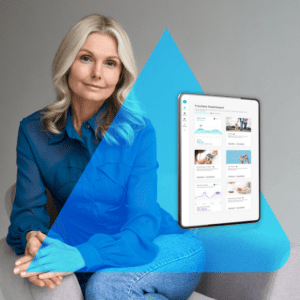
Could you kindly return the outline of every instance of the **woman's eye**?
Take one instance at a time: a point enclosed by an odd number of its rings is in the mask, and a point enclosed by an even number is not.
[[[112,61],[109,61],[108,60],[107,65],[111,67],[116,66],[116,62]]]
[[[91,62],[92,61],[90,56],[84,55],[79,58],[84,62]]]

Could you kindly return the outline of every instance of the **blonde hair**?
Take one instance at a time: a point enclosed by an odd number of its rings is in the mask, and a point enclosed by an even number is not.
[[[97,14],[93,14],[82,19],[76,24],[71,29],[65,37],[56,53],[53,63],[53,70],[52,68],[54,86],[57,97],[56,102],[44,108],[42,120],[46,129],[53,133],[60,134],[60,130],[65,127],[67,116],[67,112],[71,104],[71,92],[69,87],[67,78],[70,68],[80,49],[81,49],[90,33],[95,32],[103,34],[109,34],[116,38],[118,46],[118,53],[122,63],[122,69],[119,81],[114,92],[106,102],[107,106],[105,112],[99,116],[97,131],[100,130],[102,135],[110,142],[118,144],[115,134],[105,134],[113,121],[134,83],[137,77],[137,70],[130,42],[126,33],[117,21],[110,17],[105,17]],[[140,125],[145,125],[143,114],[138,104],[132,96],[126,100],[126,105],[124,105],[122,122],[117,124],[119,127],[122,124],[124,128],[115,128],[121,137],[128,142],[132,141],[133,127],[132,124]],[[123,124],[127,114],[129,121]],[[100,117],[104,121],[100,124]]]

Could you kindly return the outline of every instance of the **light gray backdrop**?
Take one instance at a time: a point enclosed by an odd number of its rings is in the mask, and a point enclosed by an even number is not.
[[[16,146],[18,126],[21,119],[53,102],[54,94],[52,87],[51,68],[52,60],[61,41],[70,28],[83,17],[94,12],[113,17],[119,21],[130,37],[139,71],[142,69],[166,27],[170,32],[198,81],[206,94],[211,94],[257,98],[261,101],[261,177],[261,190],[290,240],[300,243],[300,183],[299,136],[300,120],[299,116],[300,104],[299,98],[300,92],[300,0],[219,1],[211,0],[202,1],[160,0],[151,1],[131,0],[127,1],[107,0],[70,0],[66,1],[58,0],[45,1],[37,0],[23,1],[19,0],[9,1],[1,0],[0,5],[1,54],[0,59],[1,80],[0,97],[1,108],[0,113],[1,143],[0,196],[3,200],[6,190],[16,181]],[[1,199],[0,204],[0,238],[6,236],[9,222]]]

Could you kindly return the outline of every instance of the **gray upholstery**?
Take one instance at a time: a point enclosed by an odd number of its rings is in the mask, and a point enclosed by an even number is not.
[[[300,299],[300,245],[295,244],[291,242],[291,251],[290,256],[287,262],[279,271],[275,272],[270,281],[268,296],[266,299],[276,300],[287,299]]]
[[[200,292],[215,298],[219,300],[227,299],[234,300],[267,299],[267,296],[270,285],[271,279],[274,275],[271,273],[204,273],[201,278],[196,290]]]
[[[5,205],[6,211],[8,216],[10,216],[12,211],[13,199],[14,201],[16,190],[16,184],[13,184],[8,190],[5,195]]]
[[[293,300],[300,299],[300,246],[291,242],[291,251],[289,259],[283,267],[275,272],[267,273],[204,273],[196,289],[198,292],[219,300],[242,300],[276,300],[289,299]]]

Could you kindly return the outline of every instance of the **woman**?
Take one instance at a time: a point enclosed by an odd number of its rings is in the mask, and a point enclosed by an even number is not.
[[[143,115],[133,97],[126,97],[138,76],[130,43],[125,32],[115,20],[98,15],[90,15],[80,21],[70,30],[57,51],[53,64],[53,80],[57,95],[56,102],[24,119],[20,125],[17,149],[17,162],[18,168],[16,194],[7,241],[10,246],[14,247],[17,254],[26,254],[16,262],[15,273],[28,278],[35,284],[52,288],[71,272],[80,271],[86,273],[76,273],[87,299],[124,299],[124,291],[130,287],[127,298],[150,296],[154,299],[164,299],[190,296],[202,274],[177,273],[175,261],[182,261],[184,266],[192,263],[198,267],[203,262],[204,252],[201,242],[191,234],[184,237],[188,245],[189,254],[166,262],[156,261],[164,250],[152,241],[159,236],[162,246],[169,238],[166,234],[183,232],[169,214],[162,210],[156,202],[157,169],[155,133],[151,124]],[[65,218],[58,229],[56,238],[46,238],[46,246],[33,258],[49,230],[49,218],[45,208],[47,187],[51,193],[57,210],[61,210],[69,196],[77,199],[65,211],[70,212],[71,218]],[[154,275],[145,276],[144,268],[127,269],[128,267],[146,265],[150,271],[157,269]],[[59,264],[66,273],[47,273],[56,269]],[[109,267],[115,267],[114,273],[103,273]],[[37,273],[24,273],[31,262],[30,270]],[[164,279],[171,281],[173,285],[162,284]],[[63,226],[65,234],[59,235],[59,231]],[[82,173],[87,167],[91,172]],[[136,273],[127,273],[132,269]]]

